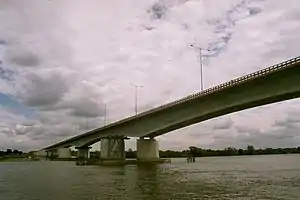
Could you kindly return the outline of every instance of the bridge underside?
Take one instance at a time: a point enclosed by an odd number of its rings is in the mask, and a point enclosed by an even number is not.
[[[128,138],[122,137],[105,137],[101,139],[101,149],[100,153],[99,162],[111,161],[124,162],[125,160],[125,145],[124,140]],[[153,138],[145,139],[147,138],[138,138],[137,141],[137,160],[142,161],[159,161],[159,153],[158,142]],[[51,159],[59,159],[57,160],[66,159],[71,159],[71,153],[69,148],[60,148],[53,150],[47,150],[47,157]],[[90,158],[90,147],[76,147],[77,151],[77,164],[86,163]]]
[[[238,84],[226,86],[222,89],[216,91],[212,90],[204,95],[198,97],[192,96],[184,100],[179,103],[167,106],[154,112],[149,112],[143,113],[129,120],[125,120],[100,128],[51,146],[45,149],[52,149],[63,148],[73,146],[84,149],[93,144],[101,140],[101,159],[106,160],[125,160],[124,145],[124,140],[126,136],[141,138],[137,142],[137,153],[138,159],[155,159],[159,158],[158,149],[158,143],[153,138],[171,131],[213,118],[246,109],[286,100],[300,97],[300,63],[296,63],[287,68],[263,75],[259,76],[254,79],[246,79]],[[81,155],[90,155],[82,150]],[[151,137],[147,141],[142,137]]]
[[[200,99],[195,99],[177,106],[175,111],[169,113],[168,118],[164,120],[162,117],[158,116],[157,120],[165,124],[158,127],[160,128],[153,129],[143,136],[153,137],[193,124],[203,121],[235,112],[251,108],[269,104],[292,99],[300,97],[300,67],[295,67],[278,73],[276,73],[247,82],[227,89],[214,94],[208,95]]]
[[[272,97],[261,100],[250,102],[232,107],[224,108],[224,109],[209,113],[184,121],[178,123],[164,128],[154,132],[145,135],[145,137],[155,137],[166,133],[175,130],[200,122],[228,114],[236,112],[250,108],[256,107],[269,104],[291,99],[298,98],[300,97],[300,91],[295,93],[280,95],[281,96]]]

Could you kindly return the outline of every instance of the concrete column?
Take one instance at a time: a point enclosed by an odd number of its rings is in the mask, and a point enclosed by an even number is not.
[[[91,148],[89,147],[79,147],[75,148],[77,149],[77,159],[85,159],[83,160],[89,159],[90,155],[89,149]]]
[[[40,150],[38,151],[37,151],[33,154],[37,157],[42,158],[47,157],[47,152],[44,150]]]
[[[153,138],[148,139],[142,138],[141,138],[137,140],[137,159],[140,160],[154,160],[159,159],[159,146],[158,141],[157,141]]]
[[[125,148],[124,137],[108,137],[104,138],[101,138],[101,154],[100,158],[103,160],[125,160]]]
[[[57,158],[58,157],[57,153],[57,149],[52,149],[47,151],[47,155],[48,159],[53,160]]]
[[[61,159],[71,158],[71,152],[69,148],[60,148],[57,150],[58,158]]]
[[[50,161],[51,157],[51,150],[46,150],[46,159],[49,159]]]
[[[46,159],[49,159],[50,157],[50,151],[48,149],[46,152]]]

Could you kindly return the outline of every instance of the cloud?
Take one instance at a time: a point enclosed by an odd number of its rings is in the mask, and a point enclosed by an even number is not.
[[[167,8],[164,2],[165,1],[160,0],[160,1],[154,3],[151,7],[148,12],[151,13],[153,18],[156,19],[162,19],[166,12]]]
[[[293,124],[300,123],[300,117],[299,112],[295,111],[292,111],[291,113],[290,111],[285,119],[277,120],[275,121],[274,126],[286,126],[288,124]]]
[[[30,52],[21,52],[14,55],[10,58],[10,62],[17,65],[27,67],[38,66],[40,63],[40,61],[38,57],[32,53]]]
[[[78,84],[78,86],[73,87],[64,97],[60,103],[59,102],[58,108],[63,109],[69,109],[70,114],[79,117],[85,117],[92,118],[102,116],[104,115],[104,105],[102,102],[101,91],[100,93],[101,88],[97,85],[86,81],[83,81]]]
[[[0,78],[7,81],[12,81],[14,78],[14,71],[7,69],[6,69],[2,67],[1,66],[1,61],[0,64]]]
[[[260,8],[256,8],[254,7],[249,9],[249,13],[252,17],[252,15],[256,15],[262,12],[262,9]]]
[[[215,122],[215,126],[214,124],[213,129],[217,130],[228,129],[233,125],[233,120],[232,122],[231,118],[221,118],[221,120]]]
[[[60,74],[56,72],[49,71],[44,74],[41,74],[31,73],[27,75],[27,81],[24,87],[23,96],[24,101],[26,105],[33,107],[45,107],[53,105],[57,103],[62,99],[64,94],[68,91],[68,86],[66,82],[64,77]]]
[[[3,148],[17,147],[27,149],[40,148],[104,124],[105,104],[108,124],[134,114],[135,91],[130,84],[144,85],[138,92],[138,111],[140,112],[199,91],[200,76],[199,59],[199,52],[189,46],[192,42],[211,51],[203,53],[204,87],[207,88],[279,62],[299,55],[299,43],[300,28],[299,5],[297,0],[292,0],[288,3],[280,0],[269,1],[255,0],[201,1],[169,0],[101,2],[97,1],[74,2],[68,1],[32,1],[24,3],[16,0],[11,0],[1,4],[0,18],[7,19],[0,24],[0,56],[1,60],[0,77],[1,92],[33,110],[38,117],[24,116],[20,113],[3,108],[1,117],[3,126],[1,134]],[[240,112],[214,119],[166,134],[158,138],[162,149],[181,149],[193,145],[210,148],[222,148],[229,145],[243,147],[250,143],[257,147],[270,145],[293,146],[300,140],[296,134],[299,128],[296,108],[300,105],[298,99]]]

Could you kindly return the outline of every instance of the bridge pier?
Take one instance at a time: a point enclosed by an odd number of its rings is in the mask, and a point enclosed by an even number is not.
[[[57,149],[57,151],[58,159],[70,159],[71,157],[71,152],[69,148],[61,148]]]
[[[46,150],[46,159],[50,159],[51,151],[50,150]]]
[[[158,160],[160,159],[159,154],[159,146],[158,141],[153,138],[147,139],[143,138],[139,138],[138,140],[137,138],[137,160],[142,161],[153,161]]]
[[[109,137],[101,138],[101,154],[100,159],[104,161],[106,160],[125,161],[125,144],[124,139],[126,139],[122,136],[123,137]]]
[[[77,159],[80,160],[85,160],[89,159],[90,156],[90,152],[89,151],[91,147],[76,147],[77,151]]]
[[[47,150],[46,152],[47,156],[46,154],[46,159],[53,160],[57,158],[58,157],[57,153],[57,149],[50,149],[52,150]]]

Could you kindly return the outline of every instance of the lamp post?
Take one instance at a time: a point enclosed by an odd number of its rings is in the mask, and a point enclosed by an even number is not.
[[[134,87],[135,87],[135,115],[137,115],[138,111],[138,88],[142,88],[144,86],[139,85],[129,84]]]
[[[190,46],[198,50],[199,52],[200,68],[200,74],[201,78],[200,83],[200,88],[202,92],[203,90],[204,81],[203,78],[203,69],[202,56],[202,52],[203,50],[207,51],[211,51],[208,49],[202,48],[193,44],[190,45]]]

